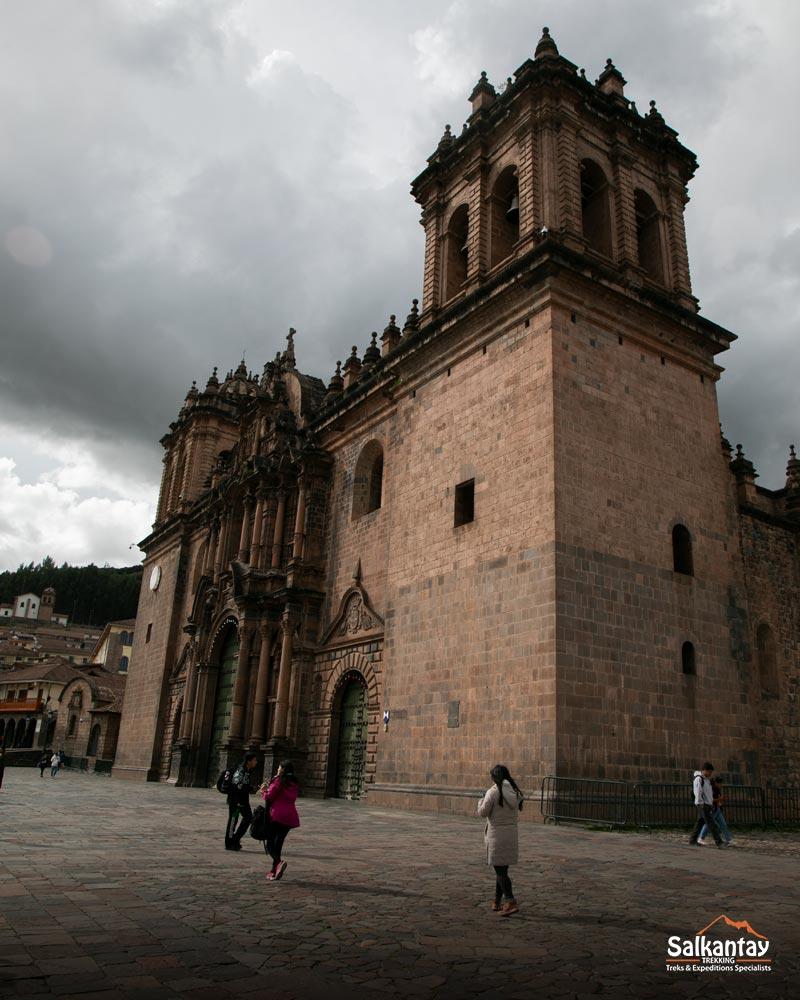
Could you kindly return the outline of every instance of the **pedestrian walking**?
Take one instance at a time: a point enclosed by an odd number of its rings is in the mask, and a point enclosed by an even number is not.
[[[705,762],[701,770],[695,770],[693,780],[693,796],[697,814],[697,818],[689,840],[690,846],[699,846],[698,837],[705,824],[711,831],[717,848],[727,847],[727,843],[723,841],[718,827],[712,815],[713,795],[711,780],[714,768],[710,762]]]
[[[257,755],[252,752],[246,754],[241,762],[235,769],[231,778],[231,785],[227,794],[228,814],[228,822],[225,835],[225,850],[242,850],[241,841],[252,820],[252,811],[249,801],[249,796],[255,792],[256,788],[251,783],[251,772],[257,764]]]
[[[261,787],[262,796],[268,804],[270,816],[264,846],[266,854],[272,859],[271,869],[266,876],[267,881],[279,880],[286,870],[287,864],[282,858],[283,844],[290,830],[300,827],[300,820],[295,804],[299,791],[299,787],[292,762],[284,761],[279,767],[276,775],[267,787],[266,781]]]
[[[51,778],[55,778],[58,772],[62,762],[59,752],[54,752],[50,759]]]
[[[37,764],[40,771],[40,778],[44,778],[43,777],[44,772],[48,765],[49,759],[46,753],[43,753]]]
[[[712,789],[712,816],[718,827],[728,846],[731,846],[733,839],[728,829],[725,817],[722,810],[723,802],[723,785],[724,783],[722,778],[715,777],[711,779]],[[704,845],[709,826],[705,823],[698,838],[698,844]]]
[[[523,801],[523,795],[505,765],[497,764],[490,772],[493,784],[481,799],[478,806],[478,815],[486,819],[484,838],[487,854],[487,863],[494,868],[496,878],[494,899],[490,908],[505,917],[519,912],[508,871],[510,866],[518,863],[518,820]]]

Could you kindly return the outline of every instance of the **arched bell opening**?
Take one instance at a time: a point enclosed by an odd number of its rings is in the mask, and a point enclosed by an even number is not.
[[[637,189],[634,196],[638,257],[640,266],[644,269],[651,278],[660,283],[664,284],[664,267],[659,215],[655,202],[644,190]]]
[[[467,277],[469,258],[468,238],[469,222],[468,205],[464,204],[455,209],[451,216],[445,234],[445,301],[454,297],[460,290]]]
[[[490,200],[490,266],[496,265],[511,255],[514,246],[519,239],[519,187],[516,166],[511,165],[505,168],[499,175],[494,185]]]
[[[583,235],[591,249],[607,257],[612,257],[610,189],[605,173],[597,163],[590,159],[583,159],[580,165],[582,223]]]

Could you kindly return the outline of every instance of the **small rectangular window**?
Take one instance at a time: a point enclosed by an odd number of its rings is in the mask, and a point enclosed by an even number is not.
[[[149,643],[151,639],[152,629],[152,623],[148,623],[146,631],[146,635],[145,642]]]
[[[474,521],[474,478],[456,486],[455,493],[454,527],[457,527]]]

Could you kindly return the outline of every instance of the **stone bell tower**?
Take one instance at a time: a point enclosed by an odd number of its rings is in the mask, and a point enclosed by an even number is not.
[[[494,276],[510,260],[519,258],[549,236],[601,268],[622,287],[649,289],[692,311],[697,308],[691,290],[683,217],[687,184],[696,169],[695,155],[681,145],[651,100],[649,112],[643,117],[624,95],[625,81],[610,59],[595,85],[574,64],[562,57],[546,27],[532,59],[527,60],[498,92],[483,72],[470,97],[472,111],[459,138],[448,127],[411,190],[422,207],[426,241],[422,320]]]
[[[431,674],[413,675],[419,661],[453,669],[460,683],[427,696],[469,706],[468,719],[446,740],[454,771],[467,775],[498,722],[492,715],[492,691],[514,693],[490,756],[510,761],[522,772],[678,781],[692,765],[691,748],[726,746],[730,769],[752,777],[753,746],[743,625],[746,596],[731,534],[735,513],[719,431],[716,355],[729,347],[734,335],[699,316],[691,285],[684,226],[687,186],[698,165],[651,101],[644,115],[625,94],[626,81],[610,58],[595,83],[563,57],[546,27],[533,55],[499,88],[482,73],[470,96],[471,112],[459,136],[448,127],[413,186],[426,235],[421,327],[415,343],[427,345],[430,382],[408,405],[430,399],[426,413],[457,429],[437,452],[437,463],[452,462],[451,481],[473,483],[472,529],[460,535],[457,484],[453,556],[446,554],[432,578],[470,605],[471,641],[446,604],[435,605],[436,634],[450,631],[452,663],[422,641],[425,625],[390,642],[408,677],[386,673],[387,702],[411,703]],[[406,775],[415,745],[403,742],[400,724],[379,754],[378,776]],[[398,591],[394,618],[419,616]],[[732,694],[714,714],[705,709],[720,689]],[[415,564],[422,575],[431,544]]]

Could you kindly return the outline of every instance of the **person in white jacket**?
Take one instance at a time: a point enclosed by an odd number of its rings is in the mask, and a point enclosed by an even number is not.
[[[523,796],[505,765],[497,765],[489,772],[494,783],[480,800],[477,814],[487,819],[484,836],[487,853],[487,863],[494,867],[496,877],[495,896],[491,909],[506,917],[519,912],[508,873],[509,866],[518,863],[518,816],[522,806]]]
[[[697,812],[697,819],[688,843],[693,846],[699,846],[698,837],[705,824],[712,833],[717,848],[723,848],[729,846],[723,840],[712,813],[713,795],[711,779],[714,769],[710,762],[705,762],[702,769],[694,772],[693,783],[694,802]]]

